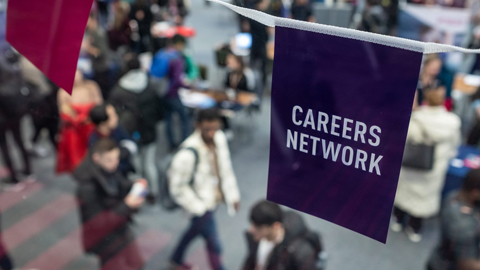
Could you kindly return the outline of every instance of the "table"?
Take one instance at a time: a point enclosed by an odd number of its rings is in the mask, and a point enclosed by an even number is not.
[[[211,90],[190,90],[182,89],[179,93],[182,100],[185,106],[192,108],[200,108],[202,109],[214,107],[217,104],[226,101],[230,101],[229,97],[225,91]],[[237,94],[236,100],[233,102],[243,106],[248,106],[252,104],[258,100],[258,96],[254,93],[240,91]]]
[[[442,198],[452,191],[460,189],[463,183],[463,179],[468,173],[471,169],[467,167],[463,166],[459,167],[452,165],[452,162],[450,162],[445,181],[444,187],[442,193]],[[475,147],[467,146],[459,146],[458,153],[456,159],[464,160],[468,155],[480,155],[480,149]]]
[[[452,88],[457,91],[459,91],[467,95],[471,95],[475,93],[480,85],[480,76],[474,75],[460,74],[456,74],[454,80],[454,82]]]

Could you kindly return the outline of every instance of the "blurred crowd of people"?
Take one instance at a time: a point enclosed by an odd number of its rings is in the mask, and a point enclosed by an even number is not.
[[[122,269],[136,269],[143,263],[136,247],[130,244],[134,237],[131,227],[133,219],[145,202],[161,204],[170,210],[180,208],[191,214],[191,222],[171,255],[168,269],[195,269],[184,262],[185,253],[192,240],[198,236],[204,237],[211,269],[224,269],[221,258],[222,249],[214,217],[217,206],[225,203],[231,216],[238,211],[241,199],[229,152],[229,142],[233,137],[231,129],[231,115],[247,108],[258,109],[272,69],[274,30],[242,16],[238,17],[239,33],[250,33],[252,41],[248,57],[236,54],[229,46],[221,49],[225,56],[217,59],[219,65],[227,68],[223,87],[211,96],[224,95],[207,109],[186,107],[182,99],[182,91],[205,92],[202,82],[207,79],[186,49],[193,30],[183,25],[191,10],[188,0],[96,0],[88,20],[72,95],[58,88],[35,68],[32,64],[4,42],[0,47],[0,149],[10,176],[1,184],[7,191],[20,191],[36,179],[31,163],[31,156],[45,157],[48,151],[38,142],[44,129],[56,154],[56,172],[72,174],[78,185],[77,194],[83,226],[82,241],[85,251],[98,256],[102,265],[121,250],[128,246]],[[479,231],[480,170],[472,170],[466,177],[461,189],[443,199],[441,194],[450,160],[462,142],[477,147],[480,141],[480,90],[471,96],[471,107],[476,113],[476,120],[470,127],[451,111],[456,107],[452,95],[453,79],[457,71],[449,69],[444,63],[445,55],[427,55],[424,60],[420,76],[407,139],[411,143],[436,145],[432,168],[427,170],[402,166],[392,219],[391,229],[395,232],[405,231],[411,242],[421,242],[425,219],[440,215],[441,239],[428,264],[428,270],[480,269]],[[319,235],[308,228],[298,214],[283,211],[274,203],[262,201],[251,208],[247,258],[242,270],[323,269],[325,258],[324,248]],[[383,1],[367,0],[361,19],[355,27],[364,31],[394,35],[397,22],[398,1]],[[237,0],[234,4],[276,15],[311,22],[317,21],[310,0]],[[150,161],[146,154],[147,148],[157,144],[159,136],[165,136],[168,142],[169,162],[156,179],[146,173]],[[19,150],[23,165],[20,171],[14,166],[7,137],[9,132]],[[478,16],[473,17],[468,46],[475,49],[479,46]],[[34,136],[24,141],[21,122],[25,115],[31,119]],[[12,269],[11,262],[0,244],[0,269]],[[480,70],[478,55],[472,62],[469,73],[474,74]],[[158,134],[157,124],[165,121],[166,135]],[[255,96],[244,103],[240,97],[250,94]],[[471,132],[462,134],[462,126]],[[143,61],[147,54],[152,61]]]
[[[214,217],[216,208],[223,203],[227,204],[229,214],[234,215],[240,208],[240,195],[229,152],[229,142],[233,137],[230,120],[235,113],[247,109],[258,110],[267,78],[267,40],[272,31],[252,21],[240,20],[242,31],[252,32],[253,42],[250,59],[236,54],[228,47],[219,64],[227,68],[221,89],[204,89],[202,82],[206,79],[192,56],[187,53],[188,39],[194,35],[195,30],[184,25],[185,18],[191,12],[188,0],[97,0],[92,7],[81,48],[72,95],[59,88],[3,40],[0,61],[0,144],[4,161],[9,173],[0,186],[8,192],[20,192],[38,179],[32,168],[32,157],[43,158],[56,151],[56,174],[71,174],[76,181],[82,228],[82,245],[85,251],[98,257],[101,266],[105,267],[112,257],[122,254],[121,263],[114,269],[139,269],[144,262],[134,241],[132,226],[133,219],[145,203],[159,203],[169,210],[180,208],[191,214],[191,224],[182,235],[165,269],[196,269],[183,261],[191,241],[198,236],[204,237],[211,269],[225,269],[221,257],[222,249]],[[308,229],[298,214],[283,212],[278,205],[263,201],[252,209],[248,241],[252,248],[243,269],[321,269],[321,254],[323,249],[319,235]],[[159,137],[167,137],[167,155],[159,159],[171,159],[155,178],[147,173],[149,167],[158,165],[146,155],[147,149],[158,146]],[[206,108],[186,107],[181,96],[184,91],[209,93],[215,102]],[[310,3],[304,0],[292,2],[292,18],[314,21]],[[6,134],[11,134],[22,160],[22,166],[16,166]],[[0,269],[12,269],[12,263],[7,253],[0,244]],[[31,124],[32,138],[25,139],[25,123]],[[51,147],[47,147],[40,137],[47,132]],[[165,122],[165,134],[158,134],[158,123]],[[174,207],[167,207],[163,201],[169,198]],[[267,2],[258,1],[253,5],[263,7]]]

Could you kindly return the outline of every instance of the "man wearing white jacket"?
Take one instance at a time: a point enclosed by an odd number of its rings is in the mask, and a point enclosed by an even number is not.
[[[173,269],[192,269],[183,263],[185,251],[189,244],[196,236],[201,235],[207,241],[208,256],[212,269],[217,270],[224,269],[220,259],[221,249],[215,222],[213,216],[214,211],[219,204],[223,202],[227,204],[229,213],[233,215],[239,208],[240,195],[232,166],[226,137],[220,129],[221,125],[221,119],[217,109],[208,109],[199,112],[196,124],[196,131],[181,144],[181,150],[176,154],[168,171],[170,193],[177,204],[193,216],[190,226],[181,239],[171,258]]]

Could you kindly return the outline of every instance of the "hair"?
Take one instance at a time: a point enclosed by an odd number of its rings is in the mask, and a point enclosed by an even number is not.
[[[197,115],[196,121],[197,123],[201,123],[205,121],[211,122],[212,121],[219,121],[221,120],[221,116],[219,110],[216,108],[210,108],[208,109],[200,110]]]
[[[423,66],[426,66],[433,62],[437,60],[441,60],[441,58],[436,54],[430,54],[426,55],[423,62]]]
[[[243,72],[245,69],[245,64],[242,57],[238,55],[237,55],[230,51],[229,54],[230,55],[232,55],[239,64],[240,66],[241,71]]]
[[[424,98],[429,106],[440,106],[444,104],[445,102],[445,86],[437,82],[431,84],[427,86],[422,90],[424,95]]]
[[[270,226],[277,222],[283,223],[283,212],[278,204],[269,201],[263,200],[254,205],[250,213],[250,220],[253,224],[257,226],[261,226],[265,225]]]
[[[474,169],[469,172],[464,179],[462,187],[462,190],[466,192],[470,192],[474,190],[480,190],[480,169]]]
[[[177,34],[176,34],[172,37],[171,42],[171,44],[174,45],[178,44],[182,43],[180,44],[185,44],[187,43],[186,38],[181,35]]]
[[[107,108],[108,104],[100,104],[102,105],[98,105],[91,109],[91,110],[89,114],[91,120],[96,126],[108,120]]]
[[[137,70],[141,68],[141,64],[137,54],[130,52],[124,55],[125,66],[126,72],[133,70]]]
[[[103,154],[107,152],[109,152],[115,149],[119,148],[118,144],[113,140],[109,138],[102,138],[99,140],[94,144],[93,145],[91,149],[91,153],[92,155],[96,153],[99,154]]]
[[[113,29],[120,30],[128,17],[129,9],[130,8],[128,4],[128,3],[122,1],[116,0],[115,1],[119,2],[119,8],[117,11],[117,12],[114,17],[113,25]]]

